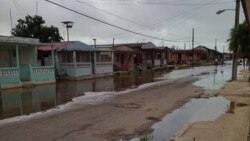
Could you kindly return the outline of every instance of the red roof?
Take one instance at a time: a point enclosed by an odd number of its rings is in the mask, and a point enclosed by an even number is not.
[[[51,47],[53,47],[53,49],[54,50],[62,48],[63,46],[68,44],[70,42],[52,42],[54,43],[49,43],[43,44],[43,45],[38,47],[38,50],[41,51],[51,51],[52,49]]]

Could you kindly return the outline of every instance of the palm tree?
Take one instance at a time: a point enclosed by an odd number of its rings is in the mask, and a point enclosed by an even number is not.
[[[237,52],[237,54],[234,54],[242,58],[250,60],[250,31],[248,26],[246,22],[244,22],[240,24],[235,28],[232,28],[230,34],[228,41],[229,43],[229,50],[232,51]],[[249,62],[248,65],[250,65]]]

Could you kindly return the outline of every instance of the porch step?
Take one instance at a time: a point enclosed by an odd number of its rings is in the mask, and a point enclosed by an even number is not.
[[[31,81],[22,81],[22,87],[26,88],[27,87],[35,87],[35,83],[34,85]]]

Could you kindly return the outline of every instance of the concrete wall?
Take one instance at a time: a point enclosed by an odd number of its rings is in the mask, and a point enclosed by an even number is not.
[[[113,73],[113,66],[112,62],[105,63],[107,62],[103,63],[99,62],[97,63],[96,64],[96,74],[111,73]]]
[[[155,59],[154,62],[155,60],[154,65],[156,66],[160,66],[161,64],[161,60],[159,59]]]
[[[66,67],[60,66],[59,65],[58,74],[58,75],[63,76],[79,77],[82,76],[92,75],[92,70],[90,64],[89,67],[75,67],[77,68],[73,67],[69,67],[65,66]]]

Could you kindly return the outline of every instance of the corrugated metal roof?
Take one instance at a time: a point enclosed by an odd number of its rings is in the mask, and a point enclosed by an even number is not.
[[[41,51],[51,51],[53,49],[51,48],[52,46],[54,51],[55,50],[62,48],[64,45],[71,43],[69,42],[55,42],[53,43],[47,43],[43,45],[38,47],[38,50]]]
[[[12,36],[4,36],[0,35],[0,43],[15,43],[24,44],[35,45],[39,45],[40,43],[39,44],[39,39],[33,38],[16,37]]]
[[[62,46],[61,48],[57,49],[57,51],[62,51],[60,50],[69,51],[91,51],[93,50],[92,47],[82,42],[78,41],[72,41],[67,44]]]
[[[78,41],[71,41],[70,43],[62,46],[61,48],[57,49],[57,51],[63,51],[61,50],[68,51],[112,51],[112,48],[95,48],[94,46],[88,45],[82,42]]]
[[[153,42],[150,42],[142,44],[141,48],[144,49],[157,49],[157,46],[152,43]]]

